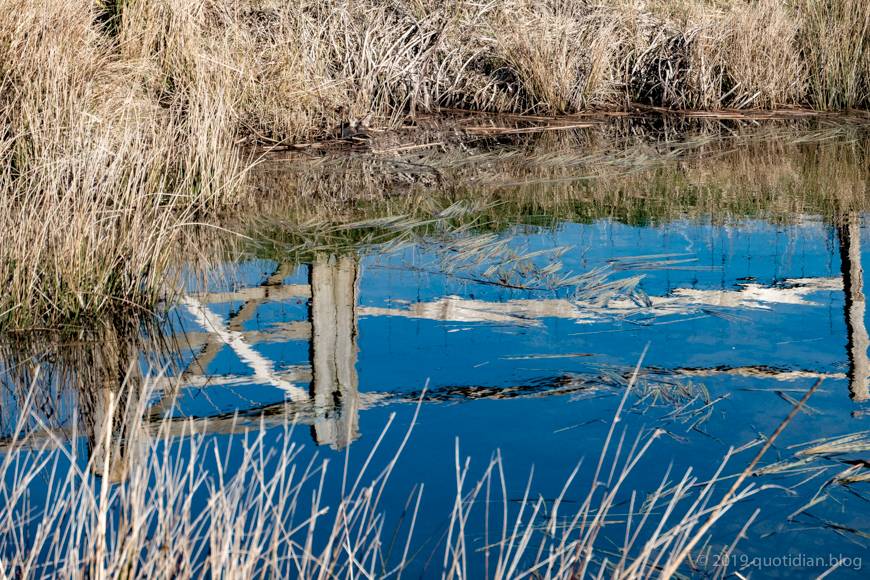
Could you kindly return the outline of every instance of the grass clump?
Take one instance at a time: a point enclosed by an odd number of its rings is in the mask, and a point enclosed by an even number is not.
[[[870,96],[870,5],[859,0],[798,0],[795,4],[801,15],[802,27],[802,49],[807,63],[810,95],[814,105],[822,109],[838,109],[850,107],[867,107]]]
[[[0,327],[43,327],[79,322],[117,311],[154,307],[161,296],[187,224],[230,195],[240,170],[238,153],[233,152],[229,110],[210,76],[199,75],[199,80],[168,96],[157,90],[154,58],[122,59],[113,40],[105,34],[100,19],[104,13],[91,3],[62,0],[17,2],[2,0],[0,4],[0,207],[0,280],[5,288],[0,303]]]

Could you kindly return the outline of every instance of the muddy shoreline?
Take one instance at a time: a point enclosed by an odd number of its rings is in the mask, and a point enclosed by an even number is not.
[[[252,134],[238,141],[249,154],[269,156],[274,153],[289,152],[344,151],[377,155],[398,153],[453,143],[474,141],[482,138],[507,136],[550,131],[565,131],[600,126],[618,120],[667,125],[671,124],[692,126],[696,121],[732,122],[738,125],[764,122],[787,121],[815,121],[821,124],[860,125],[870,124],[870,110],[850,109],[842,111],[822,111],[801,107],[786,107],[775,109],[724,109],[715,111],[686,109],[678,110],[632,103],[630,110],[600,110],[564,115],[533,115],[494,113],[455,109],[443,109],[437,114],[422,114],[409,117],[408,122],[394,129],[382,129],[358,126],[350,128],[347,123],[335,130],[336,136],[330,139],[293,143],[257,139]]]

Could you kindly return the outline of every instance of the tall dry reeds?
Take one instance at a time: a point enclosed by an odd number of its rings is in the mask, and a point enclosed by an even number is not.
[[[866,20],[864,5],[815,0],[683,1],[496,0],[482,5],[464,0],[334,0],[287,3],[276,0],[221,0],[193,3],[146,0],[112,1],[108,25],[125,60],[154,63],[163,99],[204,81],[218,89],[231,112],[232,124],[242,135],[264,143],[341,135],[341,125],[356,122],[389,128],[415,116],[445,108],[558,115],[596,108],[622,108],[632,101],[665,107],[714,109],[796,105],[826,107],[867,106]]]
[[[785,104],[830,108],[867,106],[870,90],[870,9],[856,0],[671,1],[497,0],[483,5],[465,0],[305,0],[289,3],[273,0],[46,0],[0,0],[0,251],[0,327],[43,327],[91,319],[119,309],[151,309],[174,283],[166,277],[188,254],[175,252],[185,241],[187,224],[212,216],[242,185],[245,167],[235,146],[243,142],[271,143],[336,136],[349,126],[393,127],[444,108],[553,114],[629,106],[630,101],[676,108],[773,107]]]
[[[5,499],[0,509],[0,578],[172,578],[176,579],[294,577],[305,579],[344,578],[397,578],[418,572],[425,556],[414,533],[420,504],[425,501],[424,485],[412,490],[398,530],[385,529],[384,508],[390,493],[387,485],[411,432],[394,440],[392,456],[378,472],[375,453],[392,439],[384,437],[395,413],[358,473],[336,471],[305,452],[292,438],[292,417],[276,438],[263,429],[216,439],[197,431],[195,421],[149,418],[150,382],[128,379],[122,389],[107,387],[94,394],[98,404],[93,423],[84,430],[14,430],[0,459],[0,491]],[[545,508],[527,488],[518,510],[507,490],[501,456],[497,454],[474,483],[468,465],[456,448],[456,498],[449,515],[445,543],[429,556],[443,579],[468,578],[471,570],[483,568],[496,580],[518,580],[532,576],[548,580],[567,580],[592,574],[625,580],[655,577],[665,580],[684,565],[693,545],[732,507],[763,490],[765,485],[736,485],[723,497],[715,487],[731,453],[708,481],[686,472],[674,486],[669,469],[662,474],[662,484],[644,500],[625,489],[658,435],[632,438],[616,429],[631,389],[629,384],[598,458],[580,463],[568,479],[559,498]],[[485,549],[473,550],[471,542],[480,532],[480,515],[485,517]],[[32,415],[33,398],[21,402],[19,428]],[[342,482],[338,498],[329,493],[328,478]],[[75,440],[87,437],[90,453],[83,455]],[[569,489],[579,503],[562,502]],[[612,556],[613,541],[618,542],[618,554]]]
[[[155,54],[123,58],[115,41],[103,28],[103,12],[91,3],[68,0],[14,2],[0,1],[0,208],[0,280],[5,288],[0,301],[0,327],[44,327],[80,321],[116,311],[154,307],[179,259],[176,252],[187,224],[224,201],[238,185],[240,170],[238,154],[232,150],[231,111],[213,71],[198,70],[170,93],[163,93]]]
[[[860,0],[797,0],[795,4],[802,24],[802,36],[801,47],[808,71],[808,82],[813,105],[822,109],[839,109],[849,107],[867,107],[870,102],[870,5]]]

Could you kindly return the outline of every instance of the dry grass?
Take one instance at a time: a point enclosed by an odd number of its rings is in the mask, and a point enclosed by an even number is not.
[[[292,440],[290,423],[275,441],[261,428],[224,442],[195,432],[191,422],[180,433],[171,420],[146,422],[150,383],[130,373],[121,390],[106,387],[94,395],[102,402],[94,424],[83,434],[91,451],[85,457],[65,438],[81,436],[74,430],[65,436],[49,429],[40,432],[16,431],[0,463],[4,501],[0,514],[0,545],[3,551],[2,578],[253,578],[257,577],[342,578],[400,578],[417,555],[419,540],[412,535],[423,495],[423,485],[412,491],[398,531],[385,530],[382,499],[389,479],[411,432],[405,435],[382,470],[373,472],[375,451],[390,445],[382,434],[359,473],[332,474],[327,462],[311,458]],[[624,488],[659,435],[629,439],[614,420],[597,459],[577,465],[556,502],[545,506],[527,489],[519,510],[511,506],[499,454],[492,459],[477,482],[470,482],[469,463],[456,451],[456,496],[442,554],[433,559],[443,578],[469,578],[469,570],[484,566],[495,580],[517,580],[528,577],[559,580],[595,575],[628,580],[650,577],[669,578],[679,569],[696,569],[689,551],[730,508],[766,488],[755,484],[740,487],[741,478],[724,497],[714,487],[731,454],[708,482],[687,472],[674,487],[667,469],[660,485],[643,504]],[[18,425],[41,420],[29,400],[22,401]],[[569,512],[561,500],[570,488],[581,487],[579,507]],[[484,550],[471,548],[482,514],[486,522]],[[329,499],[324,481],[341,476],[341,496]],[[622,415],[630,384],[615,415]]]
[[[342,134],[340,128],[354,123],[391,128],[419,114],[449,107],[501,112],[560,114],[598,108],[623,108],[631,101],[667,107],[708,109],[785,106],[852,107],[868,105],[867,10],[858,1],[804,0],[792,4],[779,0],[604,1],[558,0],[551,2],[500,0],[482,4],[462,0],[302,1],[290,5],[274,0],[220,0],[193,3],[122,0],[110,3],[110,27],[125,62],[150,62],[165,99],[203,82],[220,88],[236,131],[260,142],[319,138]]]
[[[824,109],[836,109],[848,107],[867,107],[870,100],[870,5],[859,0],[799,0],[796,4],[800,13],[802,25],[802,51],[807,64],[810,93],[814,106]]]
[[[235,146],[244,140],[268,143],[335,136],[352,127],[394,127],[445,107],[537,114],[571,113],[592,108],[622,108],[632,101],[677,108],[767,107],[808,104],[822,108],[867,106],[870,90],[869,10],[858,1],[801,0],[791,5],[775,0],[609,2],[496,0],[484,5],[464,0],[336,0],[284,3],[271,0],[100,0],[0,1],[0,205],[0,280],[7,290],[0,301],[0,326],[26,328],[76,323],[122,309],[152,309],[173,285],[189,224],[212,215],[239,190],[247,166]]]
[[[41,327],[86,320],[122,310],[154,307],[178,259],[176,249],[184,239],[189,222],[226,200],[238,184],[240,169],[238,154],[232,150],[231,114],[214,74],[202,74],[171,96],[159,95],[154,58],[122,59],[115,44],[100,28],[100,12],[92,3],[55,0],[47,2],[0,1],[0,203],[4,210],[0,219],[0,280],[5,288],[0,304],[0,327]]]

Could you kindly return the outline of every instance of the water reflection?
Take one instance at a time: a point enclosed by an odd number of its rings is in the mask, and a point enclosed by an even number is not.
[[[468,299],[457,296],[447,296],[431,302],[419,302],[398,308],[362,307],[359,314],[366,316],[396,316],[445,322],[468,322],[513,324],[527,326],[541,326],[544,318],[563,318],[587,325],[612,319],[617,316],[624,320],[635,316],[635,322],[648,324],[661,317],[680,315],[721,313],[716,307],[731,309],[770,309],[779,304],[818,306],[808,296],[822,291],[842,290],[842,280],[838,278],[786,279],[781,285],[771,287],[752,283],[741,283],[738,290],[718,290],[678,288],[666,296],[650,296],[647,304],[639,305],[630,300],[610,300],[605,308],[592,301],[557,299],[519,299],[502,302]]]
[[[310,342],[310,361],[312,372],[310,393],[316,407],[322,414],[322,420],[312,425],[312,436],[318,444],[328,444],[335,449],[340,449],[358,437],[358,419],[359,407],[358,378],[356,369],[357,357],[357,303],[359,266],[353,258],[320,255],[315,263],[311,265],[309,277],[312,297],[310,301],[310,320],[312,324],[312,334]]]
[[[83,443],[90,471],[99,475],[107,474],[112,482],[124,480],[131,466],[127,447],[131,440],[129,429],[135,424],[141,424],[141,399],[145,388],[142,367],[162,368],[171,363],[177,352],[153,319],[110,321],[94,328],[58,333],[37,333],[24,337],[15,336],[4,344],[0,356],[0,390],[3,400],[1,449],[7,450],[27,435],[27,445],[37,448]]]
[[[617,385],[630,369],[625,340],[599,340],[574,347],[575,336],[620,337],[649,332],[633,342],[668,339],[678,343],[671,359],[648,364],[647,374],[672,381],[729,376],[781,382],[813,377],[848,378],[854,402],[870,401],[870,366],[860,241],[861,214],[850,209],[867,178],[866,151],[852,146],[853,133],[837,128],[838,143],[828,147],[830,137],[803,130],[786,145],[778,127],[726,141],[711,127],[697,143],[658,142],[653,134],[620,133],[617,156],[587,133],[544,135],[503,148],[503,142],[476,142],[451,151],[413,151],[398,157],[309,159],[300,171],[287,171],[288,162],[274,158],[255,178],[262,192],[309,203],[291,210],[275,201],[276,211],[293,224],[257,239],[272,269],[260,281],[225,292],[186,294],[179,307],[183,318],[159,346],[160,329],[109,331],[75,339],[90,345],[58,348],[55,362],[37,357],[46,374],[40,412],[46,424],[70,436],[74,408],[80,413],[88,447],[101,462],[95,442],[142,394],[137,386],[129,404],[119,390],[125,378],[137,385],[144,375],[167,370],[156,383],[158,396],[147,403],[150,425],[172,417],[171,435],[181,434],[186,420],[216,434],[293,421],[310,426],[315,443],[341,449],[360,436],[360,413],[374,406],[415,399],[428,373],[439,370],[441,357],[480,355],[480,360],[435,385],[431,400],[455,400],[570,392]],[[581,273],[605,262],[632,274],[648,274],[644,295],[576,299],[565,292],[527,292],[484,285],[477,279],[453,285],[432,283],[448,261],[428,258],[422,244],[412,258],[430,259],[426,274],[400,260],[377,262],[381,231],[358,227],[319,227],[325,211],[332,225],[362,216],[374,224],[389,219],[418,224],[393,228],[388,239],[410,247],[448,220],[464,232],[478,226],[497,245],[512,231],[533,252],[546,249],[540,239],[571,229],[567,243],[583,255],[565,267]],[[20,369],[4,378],[4,398],[16,393],[4,410],[4,433],[11,436],[14,414],[32,380],[32,364],[18,365],[45,345],[29,350],[18,345],[8,347],[2,364]],[[799,267],[763,266],[763,261],[792,260],[797,239],[812,235],[817,245],[833,232],[831,247],[820,248]],[[832,346],[813,359],[792,344],[828,344],[840,339],[845,321],[847,369]],[[347,203],[348,199],[376,200],[393,197],[397,206]],[[844,318],[824,311],[845,293]],[[391,289],[375,282],[392,274],[408,276]],[[595,228],[604,223],[626,225],[620,232],[603,234]],[[783,319],[774,329],[762,328],[766,312]],[[840,276],[822,263],[836,257],[839,241]],[[739,351],[743,337],[755,341],[759,352]],[[301,305],[291,316],[276,312],[275,305]],[[724,249],[742,234],[750,241],[738,250]],[[782,234],[789,238],[786,252],[772,251]],[[534,269],[542,282],[550,262]],[[599,246],[607,246],[611,254],[594,256]],[[465,333],[478,333],[479,339],[458,340]],[[544,358],[541,351],[551,351],[562,358]],[[789,336],[793,325],[805,334]]]
[[[455,438],[478,459],[500,447],[516,466],[509,479],[522,484],[532,461],[544,488],[565,481],[559,470],[601,444],[603,421],[610,418],[646,343],[651,345],[628,404],[630,429],[657,426],[668,432],[657,461],[706,469],[729,449],[760,443],[817,377],[826,383],[786,432],[776,458],[792,455],[791,445],[863,430],[861,405],[870,400],[870,374],[861,242],[864,202],[868,154],[839,146],[796,148],[771,138],[731,156],[728,143],[713,145],[718,161],[676,162],[666,168],[620,174],[607,159],[597,158],[594,181],[578,181],[578,167],[585,168],[588,140],[522,152],[525,167],[516,165],[517,150],[478,150],[380,159],[374,168],[358,156],[321,164],[296,174],[278,167],[263,187],[310,204],[293,210],[275,200],[273,229],[261,228],[243,255],[234,284],[210,293],[191,291],[156,324],[107,325],[67,335],[8,341],[0,347],[0,450],[11,449],[16,427],[33,434],[28,445],[75,444],[92,473],[120,483],[137,467],[136,438],[178,438],[198,431],[223,452],[229,435],[296,422],[293,443],[313,440],[329,459],[353,442],[349,461],[363,460],[395,405],[425,400],[400,485],[449,491],[423,535],[433,535],[451,501]],[[774,500],[749,550],[761,554],[814,542],[820,534],[792,538],[784,516],[807,504],[814,515],[861,529],[861,510],[802,498]],[[809,466],[805,477],[828,480],[852,458],[841,456]],[[631,486],[643,492],[660,484],[640,468]],[[591,290],[576,279],[600,268],[601,283]],[[37,417],[19,424],[18,411],[30,397]],[[263,434],[271,442],[282,438],[282,428]],[[812,484],[797,489],[810,496],[819,488]],[[281,181],[295,181],[296,190],[278,188]],[[527,183],[506,191],[504,183]],[[736,537],[739,525],[722,536]]]
[[[339,450],[360,437],[360,413],[375,406],[417,399],[420,385],[409,385],[394,377],[360,391],[360,371],[379,365],[387,377],[397,374],[405,354],[373,350],[363,364],[360,359],[360,340],[404,348],[402,335],[393,340],[385,330],[419,324],[417,333],[443,335],[476,329],[486,333],[479,355],[493,361],[483,374],[470,369],[464,380],[447,379],[435,385],[425,400],[443,401],[565,394],[607,393],[624,386],[633,369],[620,353],[619,341],[601,343],[597,352],[580,353],[570,346],[551,346],[548,353],[522,351],[534,342],[499,338],[497,334],[514,329],[522,336],[554,336],[567,345],[578,335],[650,329],[654,334],[669,329],[683,341],[698,335],[674,325],[705,321],[726,326],[753,325],[752,334],[771,339],[784,338],[746,319],[784,308],[783,312],[821,312],[829,295],[845,293],[848,374],[786,358],[788,364],[749,363],[731,356],[727,364],[690,365],[680,354],[669,364],[649,364],[640,373],[645,380],[674,386],[681,381],[729,376],[781,382],[813,378],[848,379],[854,402],[867,402],[870,379],[860,246],[860,215],[855,214],[832,226],[840,243],[841,275],[786,278],[772,284],[732,277],[715,289],[691,284],[693,273],[670,272],[676,282],[646,296],[643,304],[619,296],[606,302],[506,293],[478,288],[460,295],[434,291],[406,301],[407,293],[383,293],[380,279],[396,269],[355,254],[319,253],[305,266],[277,262],[259,285],[242,287],[230,292],[185,295],[180,305],[186,317],[172,343],[155,328],[106,329],[76,345],[64,346],[39,382],[41,422],[65,438],[72,437],[76,411],[95,473],[102,473],[108,456],[112,480],[121,479],[128,468],[123,436],[114,437],[109,451],[98,444],[107,432],[129,422],[142,394],[143,375],[164,368],[167,372],[156,381],[157,395],[147,402],[146,418],[153,436],[165,416],[173,420],[167,436],[179,436],[193,420],[194,429],[217,433],[240,432],[260,424],[278,425],[293,421],[310,426],[313,442]],[[35,360],[26,364],[20,344],[5,360],[7,367],[4,396],[18,388],[13,404],[4,405],[5,431],[10,437],[15,424],[11,418],[27,394],[21,387],[31,381]],[[451,355],[448,346],[442,350],[418,351],[412,364],[419,368],[435,368],[439,357]],[[307,344],[307,355],[286,355],[274,345]],[[275,305],[301,304],[290,316],[276,316]],[[368,259],[370,285],[365,290],[361,264]],[[572,332],[552,327],[559,321],[570,322]],[[215,372],[230,361],[231,370]],[[411,287],[419,283],[410,271]],[[43,426],[32,424],[27,429],[38,431]]]
[[[730,270],[715,275],[731,279],[715,289],[691,283],[695,273],[677,269],[666,275],[676,281],[657,294],[646,295],[643,305],[620,296],[606,302],[537,296],[511,297],[476,290],[461,296],[434,292],[431,300],[421,295],[414,301],[382,293],[380,277],[396,269],[390,264],[368,263],[369,293],[364,288],[360,255],[319,253],[308,265],[294,267],[279,263],[261,285],[224,293],[188,295],[182,303],[200,332],[188,326],[185,338],[194,354],[179,379],[166,379],[165,395],[154,410],[182,409],[179,416],[196,417],[217,433],[249,428],[263,418],[268,425],[293,420],[310,425],[314,442],[339,450],[359,437],[359,413],[375,406],[416,399],[420,389],[389,387],[402,381],[394,378],[360,391],[360,318],[368,330],[369,344],[409,346],[387,336],[394,324],[424,324],[416,333],[449,333],[480,329],[492,335],[515,327],[520,333],[551,332],[554,321],[563,320],[575,325],[576,332],[557,331],[557,337],[567,344],[587,328],[613,328],[590,332],[625,332],[638,327],[658,334],[666,329],[685,340],[703,336],[705,326],[687,331],[676,325],[701,321],[727,329],[749,325],[750,337],[770,341],[770,353],[753,358],[780,357],[776,364],[740,360],[747,354],[722,351],[708,359],[727,359],[729,364],[680,365],[691,349],[674,353],[672,365],[649,365],[640,372],[645,379],[676,384],[680,381],[731,376],[778,383],[814,378],[845,379],[848,374],[787,355],[784,345],[820,339],[779,340],[793,338],[747,317],[776,313],[790,333],[802,312],[823,312],[831,297],[845,291],[850,386],[855,402],[867,401],[868,365],[860,264],[859,215],[843,225],[820,226],[819,230],[835,228],[841,242],[842,276],[803,276],[766,283],[737,277]],[[632,371],[631,365],[602,364],[596,355],[631,363],[619,355],[618,341],[587,359],[565,347],[551,347],[552,354],[503,351],[485,341],[480,356],[494,357],[500,366],[488,382],[472,369],[464,381],[438,384],[425,399],[437,401],[530,396],[621,388]],[[192,391],[269,385],[261,405],[227,405],[211,413],[191,396]],[[406,354],[371,352],[362,367],[366,371],[378,366],[387,376],[398,373]],[[307,358],[269,358],[275,344],[307,343]],[[214,373],[212,364],[221,359],[221,351],[243,363],[231,373]],[[432,368],[445,351],[418,351],[412,365]],[[276,315],[276,305],[305,302],[305,314]],[[520,377],[513,369],[522,365],[551,365]],[[795,265],[796,270],[814,269],[811,261]],[[656,268],[668,273],[667,264],[659,261]]]
[[[840,246],[841,268],[845,303],[844,307],[848,341],[847,350],[850,364],[849,377],[851,396],[855,402],[864,402],[870,400],[870,358],[868,358],[868,349],[870,342],[865,322],[865,296],[863,290],[863,271],[861,263],[861,242],[860,221],[857,213],[851,213],[844,219],[842,224],[836,227]]]
[[[258,287],[225,293],[186,296],[181,303],[205,333],[199,334],[188,332],[185,337],[188,344],[196,353],[179,380],[167,377],[161,383],[165,395],[154,408],[156,418],[175,409],[182,389],[202,389],[221,385],[264,384],[282,390],[288,401],[241,410],[242,422],[224,413],[208,421],[210,430],[248,427],[244,419],[260,414],[267,415],[271,422],[287,420],[311,424],[312,436],[316,443],[340,449],[358,437],[359,400],[357,370],[357,283],[359,268],[355,260],[347,256],[321,255],[309,268],[308,284],[281,284],[293,272],[282,264]],[[308,303],[308,320],[290,322],[274,332],[246,331],[245,324],[257,315],[260,307],[268,303],[292,298],[305,298]],[[255,347],[257,343],[301,340],[309,342],[308,364],[287,366],[263,356]],[[244,363],[251,374],[219,377],[210,376],[207,369],[225,346]],[[225,320],[211,309],[210,304],[235,303],[240,301],[242,305]],[[299,385],[309,383],[308,390]]]

